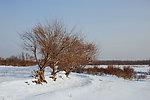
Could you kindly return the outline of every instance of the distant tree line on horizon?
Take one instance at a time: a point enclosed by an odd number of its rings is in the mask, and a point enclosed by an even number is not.
[[[94,61],[88,64],[89,65],[150,65],[150,60],[98,60]]]
[[[14,55],[7,58],[4,58],[0,57],[0,65],[13,66],[32,66],[37,64],[33,61],[31,56],[27,53],[22,52],[22,53],[16,56],[14,56]]]
[[[36,65],[36,63],[33,59],[32,61],[32,57],[25,53],[22,53],[18,56],[11,56],[8,58],[4,58],[0,57],[0,65],[4,65],[8,66],[12,65],[10,66],[31,66]],[[150,60],[133,60],[135,61],[131,60],[98,60],[94,61],[86,64],[89,65],[150,65]]]

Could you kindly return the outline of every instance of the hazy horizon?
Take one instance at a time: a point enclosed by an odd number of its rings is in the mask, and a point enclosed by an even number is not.
[[[89,0],[65,0],[61,1],[57,0],[11,0],[13,1],[5,0],[0,0],[0,48],[1,52],[0,53],[0,57],[4,57],[4,58],[21,53],[23,51],[22,46],[21,40],[18,33],[22,33],[30,30],[33,26],[39,22],[45,22],[46,20],[50,20],[57,18],[62,19],[67,26],[70,27],[76,26],[77,30],[81,30],[86,38],[86,40],[95,42],[98,46],[100,50],[100,54],[98,59],[105,60],[149,60],[150,58],[150,5],[150,1],[148,0]]]

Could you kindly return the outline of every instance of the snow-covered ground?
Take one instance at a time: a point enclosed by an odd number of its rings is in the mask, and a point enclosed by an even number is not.
[[[25,67],[1,66],[0,66],[0,100],[150,100],[150,76],[149,76],[145,79],[137,81],[124,80],[124,79],[109,75],[101,76],[89,75],[85,74],[71,73],[68,79],[65,77],[64,72],[60,72],[57,77],[58,77],[57,81],[52,81],[52,79],[48,78],[48,76],[50,69],[46,69],[46,78],[48,82],[47,84],[39,85],[37,85],[31,81],[35,79],[32,76],[31,71],[37,69],[37,66]],[[131,66],[137,71],[141,71],[146,72],[148,71],[150,67],[146,66],[141,66],[137,65],[135,66]],[[28,82],[29,86],[28,84],[24,82]],[[103,67],[107,67],[105,66],[100,66]]]

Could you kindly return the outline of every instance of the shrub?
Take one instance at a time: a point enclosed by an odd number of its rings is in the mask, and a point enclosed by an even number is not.
[[[110,65],[106,68],[100,68],[96,67],[92,68],[79,68],[73,71],[79,73],[83,73],[95,75],[99,75],[97,74],[100,73],[100,75],[108,74],[109,75],[114,75],[118,77],[121,77],[125,79],[131,79],[135,78],[136,75],[133,68],[127,67],[125,67],[122,69],[118,67],[117,68],[112,66],[113,65]],[[138,78],[142,78],[144,77],[140,77]]]

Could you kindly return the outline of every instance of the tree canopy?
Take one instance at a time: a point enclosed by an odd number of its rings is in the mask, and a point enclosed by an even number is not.
[[[79,36],[79,33],[73,30],[73,29],[69,31],[61,21],[55,20],[55,21],[51,23],[47,23],[46,25],[37,24],[30,32],[25,32],[22,36],[23,41],[24,39],[25,48],[29,51],[34,55],[34,58],[39,67],[39,69],[37,73],[39,83],[44,82],[46,82],[44,75],[45,68],[49,66],[53,71],[52,70],[53,79],[56,80],[56,76],[57,72],[64,70],[67,72],[65,73],[69,73],[74,69],[78,67],[84,66],[89,62],[96,59],[97,53],[97,49],[95,44],[91,43],[85,42],[85,40]]]

